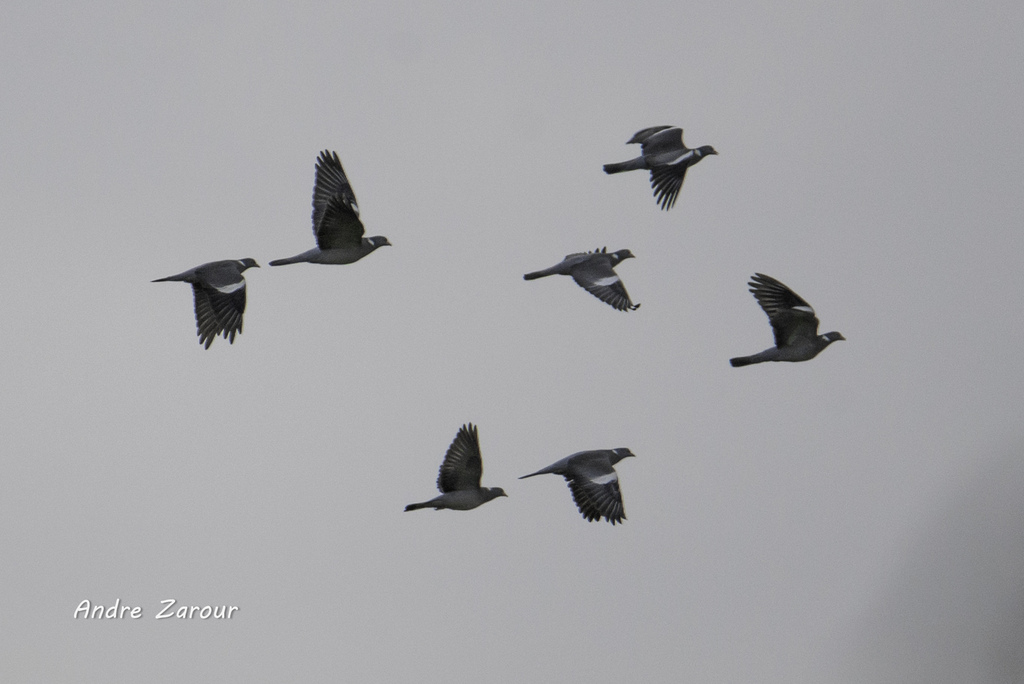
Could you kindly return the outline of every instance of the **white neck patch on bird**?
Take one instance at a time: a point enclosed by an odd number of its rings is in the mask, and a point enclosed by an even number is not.
[[[668,165],[674,165],[682,162],[691,158],[695,157],[695,156],[699,158],[700,154],[694,150],[689,150],[673,160],[668,162]]]

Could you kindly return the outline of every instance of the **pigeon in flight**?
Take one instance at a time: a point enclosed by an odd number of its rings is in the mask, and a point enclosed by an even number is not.
[[[250,267],[259,267],[255,260],[246,258],[241,260],[225,260],[206,263],[179,274],[155,280],[151,282],[181,281],[191,283],[193,290],[197,332],[200,343],[208,349],[217,335],[222,333],[224,338],[233,343],[235,335],[242,332],[242,318],[246,303],[246,283],[242,273]]]
[[[320,154],[316,166],[316,177],[312,203],[313,207],[312,220],[317,247],[292,257],[270,261],[271,266],[305,262],[321,264],[349,264],[361,259],[379,247],[392,245],[384,236],[364,237],[364,227],[359,218],[359,210],[354,193],[348,181],[336,152],[324,150]]]
[[[602,516],[612,524],[621,523],[625,518],[622,498],[614,465],[624,458],[636,456],[627,447],[608,450],[598,450],[577,452],[541,470],[518,478],[523,479],[547,473],[562,475],[566,480],[574,500],[583,517],[590,521],[599,520]]]
[[[802,298],[781,282],[771,277],[756,273],[748,284],[751,292],[767,315],[773,329],[776,346],[754,355],[730,359],[731,366],[737,367],[769,361],[799,362],[812,359],[833,342],[846,339],[840,332],[833,332],[817,335],[819,321],[812,307]]]
[[[558,264],[549,268],[525,274],[523,280],[531,280],[555,274],[572,276],[576,283],[602,301],[621,311],[636,310],[641,304],[633,304],[622,282],[613,269],[621,261],[635,256],[627,249],[609,253],[604,248],[590,252],[569,254]]]
[[[508,495],[499,487],[485,488],[480,486],[482,471],[482,462],[477,429],[472,423],[461,427],[447,451],[438,476],[437,485],[442,494],[428,501],[410,504],[405,507],[405,512],[425,508],[463,510],[473,509],[497,497]]]
[[[718,155],[712,146],[703,146],[693,149],[687,148],[683,140],[683,130],[677,127],[657,126],[638,131],[626,144],[641,144],[641,156],[625,162],[607,164],[603,167],[606,174],[612,174],[641,169],[650,170],[650,178],[655,197],[663,210],[671,209],[677,198],[687,170],[708,155]]]

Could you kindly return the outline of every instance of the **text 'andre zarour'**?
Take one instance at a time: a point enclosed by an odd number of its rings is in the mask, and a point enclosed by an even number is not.
[[[160,600],[161,607],[155,615],[155,619],[165,619],[169,618],[206,620],[211,619],[231,619],[234,612],[239,610],[238,606],[221,605],[217,606],[178,605],[175,599]],[[110,606],[94,605],[87,599],[80,602],[74,612],[74,619],[138,619],[143,617],[143,608],[139,606],[122,605],[119,598]]]

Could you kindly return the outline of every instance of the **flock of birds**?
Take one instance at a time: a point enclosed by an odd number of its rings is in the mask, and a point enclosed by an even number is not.
[[[336,153],[324,150],[317,159],[312,218],[316,247],[292,257],[270,261],[271,267],[297,263],[350,264],[391,243],[383,236],[365,237],[356,198]],[[818,335],[819,321],[811,305],[784,284],[770,276],[756,273],[747,285],[768,318],[774,333],[775,345],[757,354],[729,359],[733,367],[772,361],[800,362],[812,359],[833,342],[846,339],[838,331]],[[210,262],[154,282],[178,281],[192,284],[197,332],[201,344],[208,349],[219,334],[233,344],[235,335],[241,333],[246,300],[244,270],[259,266],[253,258]],[[545,474],[563,475],[579,511],[588,522],[603,518],[614,525],[626,519],[615,465],[621,460],[635,455],[627,448],[580,451],[519,479]],[[607,174],[648,169],[655,198],[663,211],[674,207],[688,169],[709,155],[718,155],[712,146],[685,147],[682,128],[658,125],[638,131],[626,144],[640,144],[642,155],[628,161],[604,165]],[[481,488],[482,462],[477,426],[468,423],[460,428],[442,462],[436,485],[442,494],[428,501],[407,505],[406,512],[423,508],[469,510],[506,494],[500,487]],[[622,261],[634,256],[628,249],[609,252],[605,249],[571,254],[554,266],[523,275],[526,281],[553,275],[567,275],[598,299],[621,311],[636,310],[641,304],[634,304],[614,268]]]

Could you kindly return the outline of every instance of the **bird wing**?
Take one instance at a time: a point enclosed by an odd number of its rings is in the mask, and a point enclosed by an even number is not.
[[[656,126],[643,129],[635,133],[629,141],[627,141],[627,144],[632,144],[643,143],[653,135],[661,131],[673,128],[670,126],[665,125],[663,126]]]
[[[688,168],[688,164],[671,164],[659,166],[650,171],[650,180],[654,195],[663,210],[671,209],[675,204]]]
[[[438,489],[443,493],[459,490],[479,488],[482,471],[482,462],[477,429],[475,425],[469,424],[461,427],[448,450],[441,466],[437,482]]]
[[[201,343],[208,349],[216,336],[223,332],[225,338],[232,342],[236,333],[240,333],[242,329],[242,314],[245,304],[244,287],[233,294],[225,294],[197,283],[193,287],[197,332]]]
[[[208,348],[217,334],[223,333],[225,338],[232,342],[236,333],[240,333],[242,329],[242,317],[246,303],[246,282],[235,261],[222,261],[205,264],[195,269],[193,287],[197,332],[201,342]]]
[[[634,310],[640,306],[633,304],[620,278],[614,271],[607,256],[602,253],[597,253],[590,258],[576,265],[570,272],[575,282],[596,297],[620,311]]]
[[[593,251],[574,253],[566,255],[560,265],[571,267],[584,262],[590,259],[593,254],[602,254],[607,252],[607,248],[604,247]]]
[[[667,127],[652,131],[643,141],[641,145],[641,152],[643,156],[652,165],[668,163],[671,159],[676,158],[688,151],[683,140],[683,129],[676,127]]]
[[[359,210],[355,195],[348,181],[336,152],[324,150],[317,159],[315,184],[313,194],[313,211],[312,216],[313,228],[318,247],[323,250],[345,247],[356,247],[360,245],[365,229],[359,218]]]
[[[780,348],[788,345],[799,339],[810,339],[816,336],[819,322],[811,305],[787,286],[772,277],[758,273],[753,276],[748,284],[750,290],[768,317],[774,332],[776,346]]]
[[[617,474],[607,458],[584,458],[571,463],[566,478],[575,503],[583,516],[589,521],[597,520],[603,516],[613,524],[620,522],[625,518],[624,509]]]

